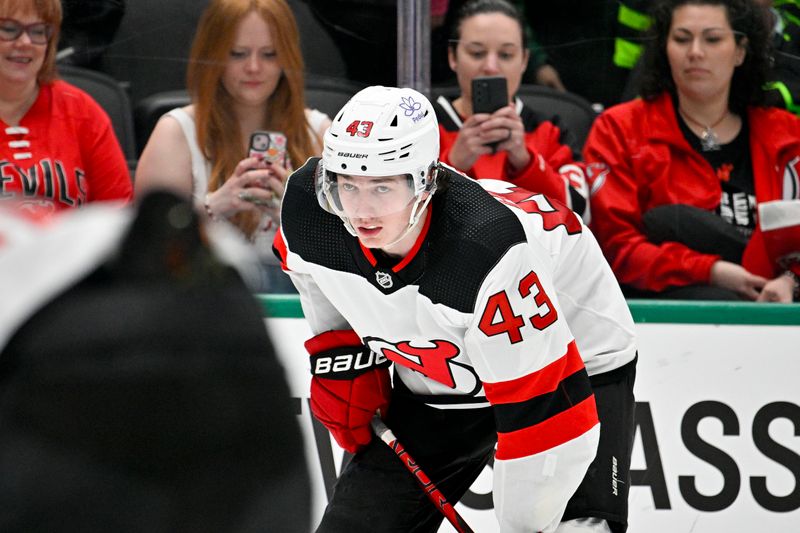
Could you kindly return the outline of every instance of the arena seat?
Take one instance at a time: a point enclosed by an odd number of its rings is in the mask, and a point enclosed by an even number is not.
[[[153,93],[143,98],[134,108],[134,117],[135,123],[137,152],[141,153],[148,140],[151,133],[157,122],[163,114],[175,108],[185,106],[190,103],[190,98],[186,89],[180,89]]]
[[[516,95],[528,106],[546,116],[558,117],[557,123],[563,126],[568,130],[569,136],[565,139],[565,143],[571,146],[577,153],[581,152],[594,120],[597,115],[588,100],[574,93],[562,92],[542,85],[527,85],[523,84]]]
[[[106,112],[110,118],[116,135],[130,168],[134,168],[137,155],[134,137],[134,129],[131,105],[128,95],[121,85],[110,76],[94,71],[74,66],[58,65],[59,76],[65,81],[74,85],[88,93]]]

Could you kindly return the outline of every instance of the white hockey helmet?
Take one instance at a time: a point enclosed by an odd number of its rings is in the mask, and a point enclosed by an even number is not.
[[[328,211],[340,216],[349,230],[354,233],[343,211],[336,192],[337,175],[380,177],[403,175],[409,176],[410,200],[416,200],[409,223],[413,227],[436,187],[436,170],[438,166],[439,146],[438,124],[431,102],[418,91],[408,88],[370,86],[356,93],[338,113],[324,136],[324,149],[317,177],[317,192],[320,205]],[[420,202],[426,191],[426,202]]]

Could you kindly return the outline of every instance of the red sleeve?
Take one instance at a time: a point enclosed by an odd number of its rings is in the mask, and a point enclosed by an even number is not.
[[[599,422],[593,392],[582,360],[575,342],[571,341],[564,355],[537,371],[513,380],[495,383],[484,383],[487,398],[495,408],[498,428],[498,442],[496,458],[500,460],[516,459],[544,452],[584,435]],[[520,419],[532,421],[529,425],[519,424]]]
[[[523,188],[550,196],[569,206],[568,193],[570,182],[566,176],[561,174],[559,170],[566,165],[573,164],[578,168],[582,168],[582,163],[577,163],[572,156],[572,149],[560,143],[560,129],[550,122],[542,122],[533,132],[527,132],[525,140],[528,151],[531,155],[531,161],[526,167],[514,173],[507,165],[506,168],[507,180]]]
[[[638,176],[630,164],[635,150],[629,146],[628,141],[640,134],[629,123],[605,112],[594,123],[584,148],[584,158],[587,163],[603,163],[606,170],[593,178],[591,202],[592,216],[591,227],[619,281],[643,290],[660,291],[670,286],[683,286],[693,284],[708,283],[711,266],[721,257],[696,252],[679,243],[667,242],[657,245],[649,242],[642,232],[640,198],[647,194],[647,176]]]
[[[87,95],[84,102],[87,119],[84,127],[80,133],[79,141],[82,157],[86,167],[87,198],[88,202],[115,200],[131,201],[133,194],[132,182],[126,160],[118,140],[115,135],[110,119],[103,109],[92,99]]]

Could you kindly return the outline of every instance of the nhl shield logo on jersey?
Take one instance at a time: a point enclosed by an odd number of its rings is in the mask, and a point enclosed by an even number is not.
[[[393,285],[393,279],[390,273],[380,271],[375,272],[377,282],[383,289],[390,289]]]

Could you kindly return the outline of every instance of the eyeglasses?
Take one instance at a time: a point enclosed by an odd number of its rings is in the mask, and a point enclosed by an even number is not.
[[[27,33],[32,43],[37,44],[47,44],[53,34],[54,30],[53,26],[47,23],[41,22],[25,25],[15,19],[5,18],[0,18],[0,40],[5,41],[14,41],[20,37],[23,32]]]

